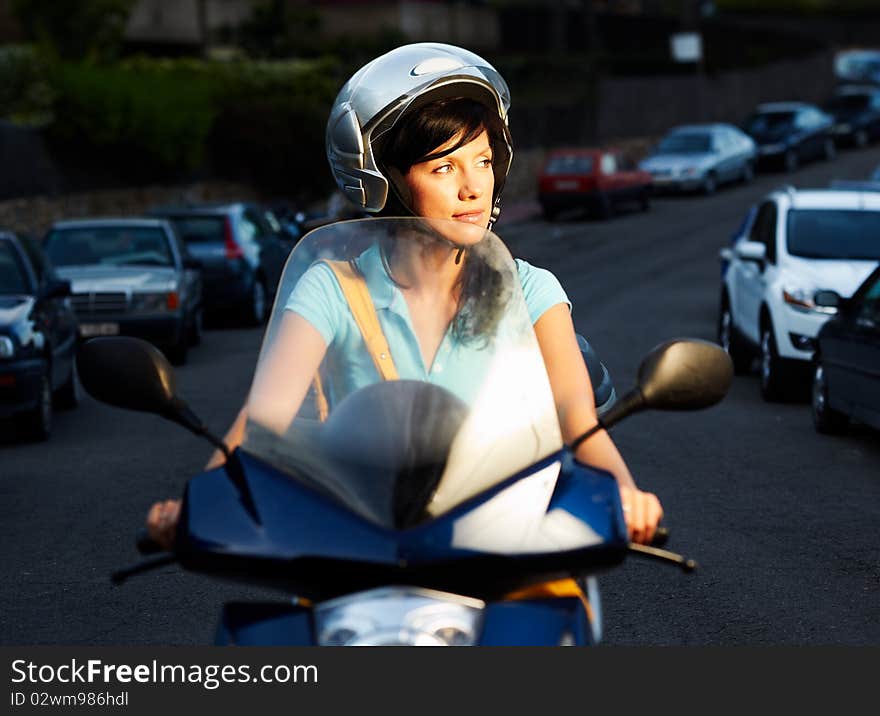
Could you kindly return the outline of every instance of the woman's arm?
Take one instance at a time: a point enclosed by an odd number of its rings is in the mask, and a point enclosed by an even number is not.
[[[299,410],[303,400],[326,352],[327,346],[321,335],[305,318],[288,310],[283,317],[271,349],[258,366],[246,404],[240,411],[224,437],[224,442],[231,452],[244,440],[246,423],[249,418],[280,434],[286,430]],[[180,508],[180,500],[166,500],[152,505],[148,513],[146,525],[151,537],[166,549],[172,546]],[[210,470],[224,463],[225,458],[221,450],[215,450],[205,467]]]
[[[577,342],[575,331],[567,305],[557,304],[543,313],[534,326],[552,388],[564,441],[570,443],[597,422],[594,397],[589,375]],[[607,432],[602,429],[580,445],[576,452],[577,460],[606,470],[614,475],[619,485],[630,537],[635,542],[648,543],[653,538],[657,524],[664,514],[657,496],[638,489],[628,468]]]

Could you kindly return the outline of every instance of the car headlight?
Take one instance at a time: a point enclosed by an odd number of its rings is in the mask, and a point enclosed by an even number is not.
[[[324,646],[472,646],[477,642],[484,603],[478,600],[426,589],[390,587],[350,595],[317,605],[315,609],[315,622],[318,644]]]
[[[159,313],[177,310],[179,306],[179,296],[176,291],[163,291],[165,292],[133,293],[131,301],[131,307],[134,312],[143,313]]]
[[[810,291],[800,288],[783,288],[783,299],[786,304],[795,309],[800,311],[827,314],[837,314],[837,308],[828,306],[817,306],[814,301],[815,291]]]
[[[12,340],[12,339],[7,336],[0,336],[0,358],[8,359],[14,357],[15,353],[15,345]]]

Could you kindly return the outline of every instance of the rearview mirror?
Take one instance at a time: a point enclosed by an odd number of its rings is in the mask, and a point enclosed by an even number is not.
[[[58,278],[50,278],[47,283],[44,290],[44,296],[47,298],[61,298],[69,296],[72,294],[71,281]]]
[[[703,339],[672,339],[657,346],[646,355],[639,368],[637,386],[619,399],[599,420],[598,424],[574,440],[570,446],[572,450],[601,428],[609,428],[627,416],[646,409],[683,411],[707,408],[721,401],[729,390],[733,377],[733,364],[728,354],[718,345]]]
[[[141,339],[115,336],[93,338],[83,343],[78,350],[77,369],[83,386],[90,395],[100,401],[117,407],[153,413],[174,419],[173,415],[178,411],[180,402],[176,395],[176,384],[174,372],[164,355],[155,346]]]

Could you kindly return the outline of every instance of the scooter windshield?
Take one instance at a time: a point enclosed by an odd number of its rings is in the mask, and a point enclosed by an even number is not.
[[[243,448],[291,476],[333,497],[364,517],[387,527],[405,528],[439,515],[562,448],[562,439],[549,382],[524,299],[516,265],[500,238],[483,228],[450,220],[370,218],[331,224],[312,231],[300,241],[289,257],[265,335],[247,404],[248,418]]]

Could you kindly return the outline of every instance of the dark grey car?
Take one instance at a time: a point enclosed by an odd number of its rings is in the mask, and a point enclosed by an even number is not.
[[[267,210],[255,204],[237,202],[226,204],[205,204],[158,207],[149,212],[150,216],[162,217],[170,220],[188,249],[203,265],[205,311],[215,317],[236,317],[251,325],[261,325],[267,318],[284,265],[293,243],[282,231],[277,222],[273,225],[267,217]]]

